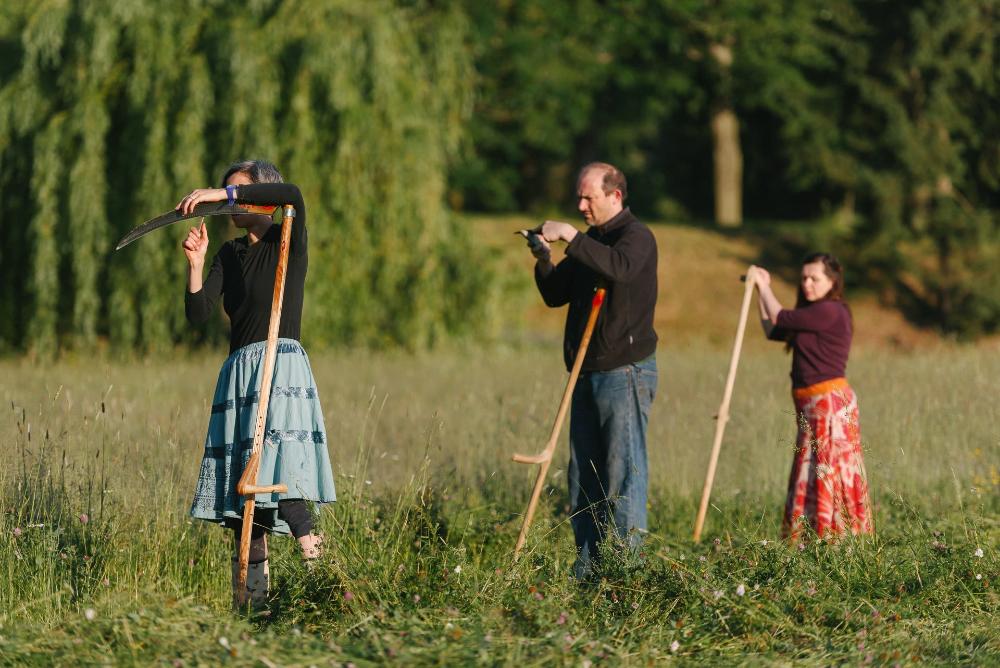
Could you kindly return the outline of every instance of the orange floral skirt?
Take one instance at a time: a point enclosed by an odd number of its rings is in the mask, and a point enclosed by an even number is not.
[[[839,378],[792,391],[799,425],[796,449],[789,480],[782,532],[785,537],[795,538],[803,526],[807,525],[821,537],[842,534],[849,530],[852,534],[871,533],[873,528],[867,481],[862,457],[857,397],[845,379]]]

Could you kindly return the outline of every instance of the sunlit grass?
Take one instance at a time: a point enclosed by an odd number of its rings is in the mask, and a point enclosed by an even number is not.
[[[96,360],[68,361],[40,372],[25,362],[0,362],[0,432],[6,457],[0,476],[0,663],[69,663],[232,662],[257,666],[400,659],[428,663],[643,663],[675,657],[708,663],[743,661],[747,655],[815,664],[911,661],[991,663],[1000,656],[996,628],[1000,492],[998,410],[993,399],[1000,361],[981,349],[945,348],[914,356],[862,350],[851,361],[850,376],[860,398],[863,439],[879,529],[877,538],[789,547],[776,539],[795,428],[787,379],[788,358],[778,349],[752,347],[741,365],[704,542],[693,547],[690,536],[728,359],[726,352],[690,346],[660,349],[660,391],[650,420],[651,526],[642,564],[611,558],[600,582],[583,588],[569,579],[573,543],[565,509],[565,444],[560,451],[523,559],[514,565],[510,553],[535,470],[510,463],[510,453],[536,451],[548,432],[565,376],[554,342],[406,355],[352,351],[313,356],[330,438],[340,501],[321,518],[331,548],[319,567],[307,573],[288,541],[273,540],[275,597],[270,618],[251,623],[228,612],[230,539],[218,528],[187,519],[219,355],[122,364]]]

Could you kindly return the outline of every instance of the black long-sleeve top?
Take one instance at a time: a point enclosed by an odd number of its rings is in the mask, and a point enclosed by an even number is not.
[[[626,208],[603,225],[591,227],[586,234],[577,234],[566,250],[567,257],[557,265],[545,271],[536,265],[536,283],[545,303],[552,308],[569,303],[564,335],[564,358],[567,370],[571,369],[591,308],[594,291],[599,282],[606,287],[606,296],[582,367],[583,371],[605,371],[642,360],[656,351],[657,337],[653,325],[657,296],[657,246],[653,233]]]
[[[275,223],[256,243],[251,244],[247,236],[227,241],[215,255],[200,292],[185,294],[185,311],[187,319],[193,324],[203,323],[212,313],[221,295],[224,309],[231,321],[230,352],[254,342],[266,341],[280,246],[281,226]],[[294,205],[296,214],[292,228],[279,332],[279,337],[300,340],[304,285],[308,265],[307,246],[306,210],[299,187],[286,183],[258,183],[238,186],[237,203],[261,205]]]

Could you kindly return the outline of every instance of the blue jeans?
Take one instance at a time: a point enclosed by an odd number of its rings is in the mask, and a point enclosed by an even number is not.
[[[578,554],[575,569],[577,577],[586,577],[599,557],[599,546],[607,531],[613,529],[624,543],[632,548],[638,547],[647,528],[647,502],[648,470],[646,448],[646,435],[649,410],[656,393],[658,375],[655,354],[643,360],[608,371],[582,373],[574,390],[571,409],[569,481],[569,492],[573,526]]]

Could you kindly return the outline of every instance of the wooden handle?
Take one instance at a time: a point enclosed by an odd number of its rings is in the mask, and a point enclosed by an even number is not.
[[[754,274],[754,268],[752,264],[743,278],[745,282],[744,295],[725,388],[721,404],[718,410],[715,434],[707,473],[693,535],[694,542],[699,542],[707,510],[723,436],[729,417],[729,407],[737,370],[753,290],[755,285]]]
[[[535,456],[514,454],[513,461],[520,463],[541,464],[515,547],[514,556],[516,560],[525,542],[528,529],[531,523],[544,483],[547,472],[557,443],[560,431],[571,402],[573,391],[581,370],[606,292],[606,288],[597,288],[592,303],[591,309],[566,387],[564,391],[548,441],[542,451]]]
[[[248,598],[246,587],[251,537],[256,493],[287,493],[286,485],[256,486],[266,425],[273,374],[276,362],[277,346],[290,243],[291,231],[296,211],[292,205],[285,204],[279,248],[279,257],[275,275],[272,303],[258,399],[258,406],[251,454],[236,489],[238,494],[248,497],[244,503],[239,559],[239,597],[244,603]]]

